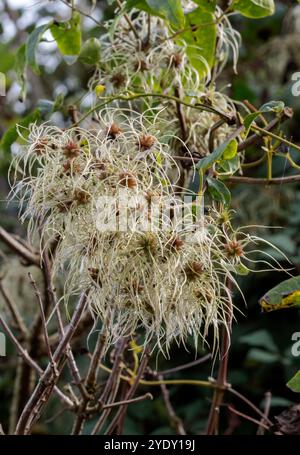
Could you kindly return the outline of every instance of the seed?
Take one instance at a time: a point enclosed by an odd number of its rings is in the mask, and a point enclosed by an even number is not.
[[[177,250],[178,250],[183,246],[184,242],[183,240],[178,237],[173,237],[171,240],[171,245]]]
[[[199,262],[194,261],[189,263],[186,265],[185,270],[186,275],[189,280],[193,280],[199,277],[203,272],[203,267],[201,263]]]
[[[111,81],[114,86],[118,88],[123,85],[125,81],[125,77],[124,75],[120,73],[116,73],[111,77]]]
[[[64,163],[63,164],[63,169],[66,174],[69,175],[70,175],[72,171],[73,174],[77,174],[81,172],[81,167],[79,163],[73,162],[72,160],[68,160]]]
[[[57,207],[59,211],[59,212],[63,213],[67,212],[70,208],[72,204],[72,201],[62,201],[58,203]]]
[[[118,135],[122,133],[122,129],[116,123],[112,123],[107,129],[107,134],[111,139],[115,139]]]
[[[82,205],[87,203],[90,199],[90,194],[85,191],[80,189],[76,189],[74,193],[74,199],[78,204]]]
[[[144,134],[140,136],[139,141],[139,145],[142,150],[147,150],[151,148],[155,143],[156,142],[156,138],[155,137],[151,135]]]
[[[243,256],[244,252],[241,245],[235,240],[233,240],[231,241],[225,245],[225,249],[229,257],[239,257]]]
[[[70,142],[64,146],[63,151],[64,154],[67,158],[72,159],[78,157],[80,154],[80,149],[77,143],[70,141],[72,142]]]
[[[140,239],[139,243],[140,247],[147,253],[153,255],[155,255],[157,251],[157,240],[155,236],[151,234],[146,234]]]
[[[48,145],[48,139],[46,138],[41,138],[34,146],[33,150],[37,155],[41,155],[45,153],[47,148],[46,146]]]
[[[125,186],[132,189],[133,187],[134,189],[137,185],[137,182],[135,177],[131,174],[128,172],[122,172],[119,176],[119,184],[123,186]]]
[[[149,68],[147,62],[143,60],[139,60],[135,62],[134,66],[134,70],[137,71],[147,71]]]
[[[96,268],[89,267],[88,269],[90,276],[93,281],[101,286],[103,286],[102,285],[99,274],[99,270],[100,269]]]
[[[182,64],[183,58],[181,54],[177,53],[171,56],[171,63],[172,63],[174,67],[178,68]]]

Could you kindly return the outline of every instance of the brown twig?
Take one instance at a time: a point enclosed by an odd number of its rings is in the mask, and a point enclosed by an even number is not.
[[[25,407],[18,422],[16,430],[16,434],[26,434],[30,433],[32,427],[37,417],[36,410],[37,408],[41,409],[49,399],[49,394],[57,382],[59,375],[55,376],[53,373],[52,363],[50,362],[40,379],[38,384],[35,389]],[[57,364],[61,361],[66,352],[67,347],[75,332],[87,304],[87,294],[83,294],[79,300],[71,320],[63,337],[53,355],[53,361]]]
[[[118,367],[117,373],[113,384],[112,385],[111,391],[108,399],[107,402],[108,405],[114,403],[119,390],[120,383],[121,377],[120,378],[123,367],[121,363]],[[104,424],[111,412],[112,408],[109,407],[104,410],[94,428],[91,434],[93,435],[97,434],[101,431]],[[98,404],[98,408],[102,409],[103,405],[103,404],[99,402]]]
[[[128,341],[128,337],[124,337],[119,340],[117,348],[115,353],[115,357],[113,367],[110,375],[106,383],[103,391],[98,401],[98,408],[100,411],[107,400],[110,405],[114,400],[116,396],[118,390],[120,378],[121,373],[123,368],[122,361],[123,354]],[[102,414],[97,422],[94,427],[91,434],[94,435],[99,433],[107,417],[109,416],[111,409],[106,409]],[[107,399],[110,393],[110,400]]]
[[[217,387],[214,392],[209,416],[207,426],[206,435],[214,435],[218,433],[219,427],[219,420],[220,408],[222,404],[224,396],[225,391],[228,386],[228,378],[227,380],[228,372],[229,351],[230,345],[230,330],[232,322],[232,308],[227,309],[226,320],[228,326],[223,326],[221,334],[221,344],[220,363],[217,380]],[[230,293],[232,288],[232,283],[230,279],[227,279],[227,286]]]
[[[64,336],[64,329],[60,309],[56,297],[52,282],[51,263],[49,258],[48,251],[45,246],[41,235],[42,241],[42,254],[43,272],[46,290],[46,292],[53,308],[54,308],[58,324],[58,330],[61,338]],[[74,381],[80,392],[82,396],[86,397],[88,395],[82,382],[81,376],[71,349],[69,345],[67,345],[66,352],[69,367]]]
[[[148,351],[145,351],[143,356],[136,376],[134,379],[133,383],[127,393],[124,401],[127,401],[131,399],[135,393],[139,385],[139,381],[144,373],[146,367],[148,362],[149,356],[149,355]],[[110,434],[108,435],[114,434],[115,428],[119,426],[118,425],[119,422],[123,417],[126,413],[126,412],[128,405],[124,405],[120,406],[120,407],[113,419],[107,430],[106,434]],[[121,433],[118,430],[117,434]]]
[[[225,182],[228,183],[237,184],[241,183],[242,184],[267,185],[280,185],[296,183],[300,182],[300,175],[291,175],[291,176],[272,178],[272,179],[241,176],[234,176],[226,178]]]
[[[14,237],[9,234],[4,228],[0,227],[0,240],[4,242],[7,246],[25,260],[28,264],[32,264],[37,266],[40,267],[40,255],[32,251],[25,247],[22,243],[17,241]]]
[[[27,328],[19,311],[15,303],[8,294],[5,289],[2,282],[2,280],[0,277],[0,291],[3,297],[5,303],[10,313],[15,327],[20,333],[20,334],[24,340],[28,338],[28,332]]]
[[[269,430],[269,426],[266,425],[260,421],[249,416],[237,410],[231,406],[230,405],[226,407],[233,413],[247,420],[252,422],[266,430]]]
[[[271,406],[272,396],[271,392],[267,392],[265,393],[265,397],[264,416],[266,417],[261,419],[261,424],[263,424],[265,424],[268,418],[270,411]],[[258,427],[257,435],[264,435],[265,431],[265,428],[261,425],[260,425],[259,429]]]
[[[246,397],[242,394],[230,386],[227,389],[227,391],[231,393],[237,397],[246,404],[258,414],[262,419],[266,420],[268,424],[272,425],[272,421],[256,406]]]
[[[104,405],[103,408],[104,410],[120,406],[128,405],[134,403],[148,399],[152,400],[153,398],[152,394],[148,392],[147,393],[141,396],[134,398],[122,401],[116,402],[112,402],[114,403]]]
[[[166,409],[168,413],[171,425],[175,430],[177,434],[182,435],[186,435],[186,432],[184,428],[182,420],[178,417],[174,409],[170,399],[170,395],[166,385],[161,383],[160,387],[162,392],[162,394]],[[158,376],[157,374],[158,379],[162,381],[164,379],[163,375],[159,374]]]
[[[26,349],[25,350],[11,331],[9,327],[6,323],[4,319],[0,316],[0,322],[4,330],[7,335],[11,340],[15,346],[19,354],[27,364],[41,376],[42,376],[44,372],[34,360],[30,356]],[[54,389],[55,392],[62,401],[66,404],[68,408],[73,408],[73,403],[59,388],[55,386]]]
[[[163,376],[181,371],[186,369],[191,368],[198,365],[203,363],[210,359],[212,356],[211,354],[207,354],[201,358],[191,362],[166,370],[157,372],[158,375],[163,375]]]
[[[139,41],[139,36],[137,32],[128,15],[125,12],[124,17],[130,28],[134,34],[134,35]],[[121,10],[122,10],[122,4],[120,0],[116,0]]]
[[[55,368],[55,364],[54,363],[50,344],[45,315],[41,294],[33,277],[31,273],[28,274],[31,283],[33,287],[38,302],[41,315],[41,318],[44,335],[48,356],[51,361],[53,365],[53,368]]]
[[[89,395],[82,397],[82,400],[79,406],[77,416],[74,425],[73,429],[72,434],[76,435],[81,434],[83,427],[87,417],[87,409],[89,402],[93,400],[95,395],[96,386],[99,369],[99,365],[104,354],[106,346],[106,330],[105,325],[103,329],[98,335],[96,345],[92,356],[87,375],[85,381],[85,389]]]

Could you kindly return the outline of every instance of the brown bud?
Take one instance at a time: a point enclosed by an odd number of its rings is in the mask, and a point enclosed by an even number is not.
[[[70,141],[70,142],[66,144],[63,148],[63,152],[66,157],[70,159],[72,159],[78,157],[80,154],[80,148],[77,143]]]
[[[85,191],[81,189],[76,189],[74,193],[74,199],[78,204],[82,205],[87,203],[90,199],[90,195]]]
[[[121,172],[119,176],[119,184],[126,187],[131,188],[131,189],[136,187],[137,186],[137,182],[135,177],[131,174],[127,172]]]
[[[181,54],[177,53],[171,56],[171,61],[172,65],[176,68],[180,67],[181,63],[182,65],[183,58]]]
[[[144,134],[139,137],[139,145],[142,150],[147,150],[151,148],[155,143],[156,142],[156,138],[155,137],[151,135]]]
[[[117,88],[121,87],[124,83],[125,81],[125,77],[124,75],[120,73],[117,73],[113,75],[110,80],[111,80],[112,84]]]
[[[46,147],[48,144],[48,139],[46,138],[42,138],[37,141],[38,142],[34,145],[33,149],[34,153],[38,154],[36,155],[41,155],[45,153],[46,151]]]
[[[188,263],[187,266],[186,265],[185,270],[186,275],[189,280],[193,280],[199,277],[203,272],[203,267],[201,263],[196,261],[195,261]]]
[[[118,135],[122,133],[122,129],[116,123],[112,123],[107,129],[107,134],[111,139],[115,139]]]
[[[236,240],[232,240],[225,245],[225,249],[229,257],[239,257],[243,256],[244,252],[241,245]]]

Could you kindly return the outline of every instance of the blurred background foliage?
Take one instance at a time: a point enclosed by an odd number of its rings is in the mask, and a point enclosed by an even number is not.
[[[300,398],[286,387],[286,383],[299,368],[299,358],[291,356],[292,334],[300,329],[300,310],[292,309],[266,314],[261,313],[258,300],[265,292],[284,279],[286,275],[274,272],[245,276],[239,281],[248,305],[237,293],[235,303],[239,310],[233,330],[229,376],[230,383],[262,409],[266,392],[272,392],[271,413],[272,419]],[[87,82],[94,68],[79,62],[70,66],[62,59],[50,35],[46,34],[38,49],[38,60],[43,72],[38,76],[28,70],[28,94],[25,102],[20,101],[20,87],[15,69],[18,62],[17,51],[33,28],[46,22],[51,18],[63,19],[70,16],[70,8],[61,1],[16,0],[3,0],[0,6],[0,71],[7,75],[7,95],[0,98],[0,137],[15,123],[23,119],[39,105],[46,107],[55,100],[63,106],[62,112],[52,114],[52,120],[59,124],[66,124],[70,122],[68,106],[77,101],[85,93]],[[247,100],[257,107],[272,99],[281,99],[294,110],[294,118],[285,124],[286,134],[296,142],[300,142],[300,97],[291,96],[291,75],[300,69],[300,5],[293,1],[276,1],[276,14],[265,19],[253,20],[237,16],[232,18],[234,25],[241,33],[243,41],[237,75],[230,68],[224,71],[221,84],[228,85],[227,91],[234,99]],[[271,226],[267,228],[252,227],[265,238],[281,248],[292,263],[282,262],[283,266],[295,268],[300,274],[300,184],[272,187],[241,185],[232,186],[235,217],[237,225]],[[175,433],[165,409],[159,386],[151,389],[155,399],[130,405],[125,427],[126,434],[170,434]],[[197,387],[184,385],[169,387],[171,401],[189,433],[195,434],[204,430],[211,400],[211,393]],[[4,250],[0,258],[2,271],[8,271],[4,279],[7,286],[28,315],[33,311],[33,298],[27,279],[28,268],[24,267]],[[9,188],[7,177],[10,154],[2,152],[0,167],[0,224],[9,230],[22,236],[24,232],[17,220],[17,207],[5,204]],[[17,354],[9,343],[7,358],[0,358],[0,421],[7,424],[8,406],[11,401]],[[36,432],[48,434],[69,433],[71,422],[69,413],[50,418],[59,411],[59,404],[51,403],[47,410],[49,421],[44,425],[36,428]],[[170,353],[170,360],[160,356],[152,360],[154,367],[161,371],[195,360],[195,354],[193,344],[187,346],[188,350],[174,346]],[[256,426],[225,409],[223,413],[222,428],[226,434],[255,434]],[[215,373],[213,363],[209,360],[193,368],[167,375],[166,378],[207,378]],[[100,22],[113,15],[113,7],[107,1],[96,1],[93,16]],[[98,31],[98,26],[88,18],[83,17],[84,39],[94,36]],[[243,404],[232,396],[227,394],[224,407],[231,406],[242,412],[250,411]],[[286,176],[288,166],[281,160],[275,162],[274,176]],[[78,348],[79,362],[85,363],[86,341],[83,337]],[[254,176],[266,176],[266,168],[251,171]],[[90,6],[90,2],[84,0],[79,4],[83,11]],[[253,159],[260,152],[253,148]],[[87,426],[87,431],[96,423],[92,421]],[[299,164],[299,157],[295,154],[294,159]]]

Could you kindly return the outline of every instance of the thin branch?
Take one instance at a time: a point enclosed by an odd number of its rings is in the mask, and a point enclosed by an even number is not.
[[[90,14],[84,12],[76,7],[75,9],[79,14],[88,18],[98,25],[98,26],[103,27],[103,24],[97,20],[91,15],[88,15]],[[73,10],[74,8],[74,7],[64,0],[60,0],[63,4],[67,6]]]
[[[109,409],[115,407],[127,405],[138,402],[148,399],[153,400],[153,398],[152,394],[148,392],[148,393],[145,394],[141,396],[134,398],[122,401],[116,402],[109,404],[104,405],[103,407],[104,411],[105,409]]]
[[[139,385],[139,382],[142,376],[143,375],[148,362],[149,356],[148,352],[145,352],[142,358],[136,377],[135,377],[132,385],[126,395],[125,400],[126,401],[130,400],[132,398],[136,391]],[[128,405],[124,404],[126,405],[121,405],[119,409],[108,428],[106,434],[113,434],[115,429],[118,425],[119,421],[123,418],[126,412],[127,408]]]
[[[59,375],[54,376],[51,362],[50,362],[40,379],[38,384],[26,405],[19,419],[16,430],[17,435],[30,433],[32,427],[37,417],[35,413],[36,408],[38,407],[42,408],[49,399],[49,394],[57,382]],[[79,300],[71,320],[63,337],[53,355],[54,362],[58,364],[62,359],[65,353],[69,343],[73,336],[87,304],[87,294],[83,294]]]
[[[281,142],[293,148],[298,151],[300,151],[300,146],[280,136],[275,134],[270,131],[266,130],[265,128],[261,128],[255,125],[252,125],[251,128],[252,129],[256,131],[258,131],[264,135],[268,136]]]
[[[123,366],[122,364],[119,364],[115,379],[113,384],[112,385],[111,391],[109,397],[107,401],[107,404],[112,404],[115,400],[118,393],[121,379],[121,373]],[[97,434],[101,431],[104,424],[109,415],[110,415],[112,408],[108,408],[103,411],[103,412],[91,433],[93,435]],[[98,404],[98,408],[102,409],[103,404],[99,402]]]
[[[2,240],[9,248],[15,252],[29,263],[37,266],[40,267],[40,256],[27,248],[23,244],[19,242],[4,229],[5,228],[0,227],[0,240]]]
[[[163,376],[181,371],[186,369],[191,368],[198,365],[203,363],[210,359],[212,357],[211,354],[207,354],[201,358],[191,362],[166,370],[158,372],[156,373],[159,375],[163,375]]]
[[[224,397],[225,390],[228,386],[228,364],[229,360],[230,338],[230,333],[232,321],[232,302],[230,302],[230,308],[227,309],[226,320],[226,325],[222,327],[221,338],[221,343],[220,364],[219,368],[217,381],[216,383],[218,387],[214,390],[213,399],[209,415],[206,434],[209,435],[216,435],[218,432],[219,426],[220,408],[222,404]],[[232,288],[232,283],[230,279],[227,279],[227,286],[230,293]]]
[[[227,391],[238,397],[239,399],[245,403],[257,413],[262,419],[266,420],[268,424],[272,425],[273,424],[271,420],[267,417],[265,415],[260,409],[256,406],[246,397],[236,390],[229,386],[227,389]]]
[[[186,432],[184,428],[182,420],[178,417],[174,409],[170,399],[170,395],[168,390],[165,384],[161,384],[160,389],[161,387],[162,394],[166,409],[168,413],[171,424],[172,427],[176,430],[176,434],[182,435],[186,435]],[[163,381],[163,377],[161,374],[157,376],[159,380]]]
[[[54,369],[55,368],[56,368],[53,358],[50,344],[45,315],[44,308],[41,295],[36,283],[31,273],[28,274],[32,286],[33,286],[34,291],[37,298],[41,315],[41,319],[44,335],[48,356],[52,363]]]
[[[18,330],[24,339],[27,339],[28,335],[28,331],[26,326],[20,313],[15,303],[10,297],[7,293],[3,285],[2,280],[0,277],[0,291],[2,295],[8,309],[10,313],[17,330]]]
[[[77,123],[75,123],[70,127],[75,127],[97,110],[116,100],[125,101],[132,101],[136,99],[143,98],[156,97],[164,99],[172,100],[186,106],[197,110],[210,112],[220,116],[227,123],[231,125],[236,122],[234,116],[229,115],[210,106],[206,104],[200,103],[191,104],[180,99],[174,96],[165,94],[149,93],[135,93],[137,94],[127,96],[123,95],[116,95],[108,98],[101,103],[97,104],[89,110],[79,119]]]
[[[269,426],[266,425],[258,420],[255,419],[250,416],[247,415],[241,412],[236,410],[236,409],[231,406],[227,406],[228,409],[233,413],[247,420],[252,422],[260,427],[264,428],[265,430],[269,430]]]
[[[126,13],[124,13],[124,17],[130,28],[134,34],[134,35],[139,41],[139,36],[134,26],[129,17]],[[120,9],[121,11],[122,9],[122,4],[120,0],[116,0]]]
[[[99,369],[99,365],[102,358],[105,352],[106,344],[106,329],[104,325],[103,331],[98,334],[96,345],[94,350],[85,381],[85,390],[87,391],[88,395],[82,398],[82,400],[79,406],[77,415],[72,433],[73,435],[77,435],[81,433],[87,416],[87,412],[86,412],[89,402],[94,399],[95,391]]]
[[[52,280],[51,265],[47,250],[42,239],[42,251],[43,271],[46,288],[50,301],[52,305],[55,310],[56,317],[58,322],[58,326],[59,332],[62,338],[64,335],[64,329],[60,310],[53,287]],[[74,381],[79,390],[83,397],[85,397],[88,395],[82,381],[78,367],[77,367],[75,359],[69,345],[68,345],[66,349],[66,353],[68,361],[69,368],[71,372]]]
[[[4,319],[0,316],[0,322],[2,326],[4,331],[11,340],[15,346],[19,354],[26,363],[41,376],[45,373],[34,360],[30,356],[26,349],[25,350],[11,331],[9,327],[6,323]],[[59,388],[55,386],[54,389],[55,392],[58,396],[69,408],[73,408],[73,403]]]
[[[272,395],[271,392],[267,392],[265,393],[265,397],[264,416],[266,417],[261,419],[261,424],[265,424],[270,412],[272,399]],[[257,433],[257,435],[264,435],[265,430],[263,426],[261,425],[258,430]]]
[[[262,185],[279,185],[296,183],[300,182],[300,175],[293,175],[291,176],[274,178],[270,179],[264,178],[259,178],[243,176],[234,176],[227,178],[226,178],[225,182],[234,184],[239,183],[247,184]]]

